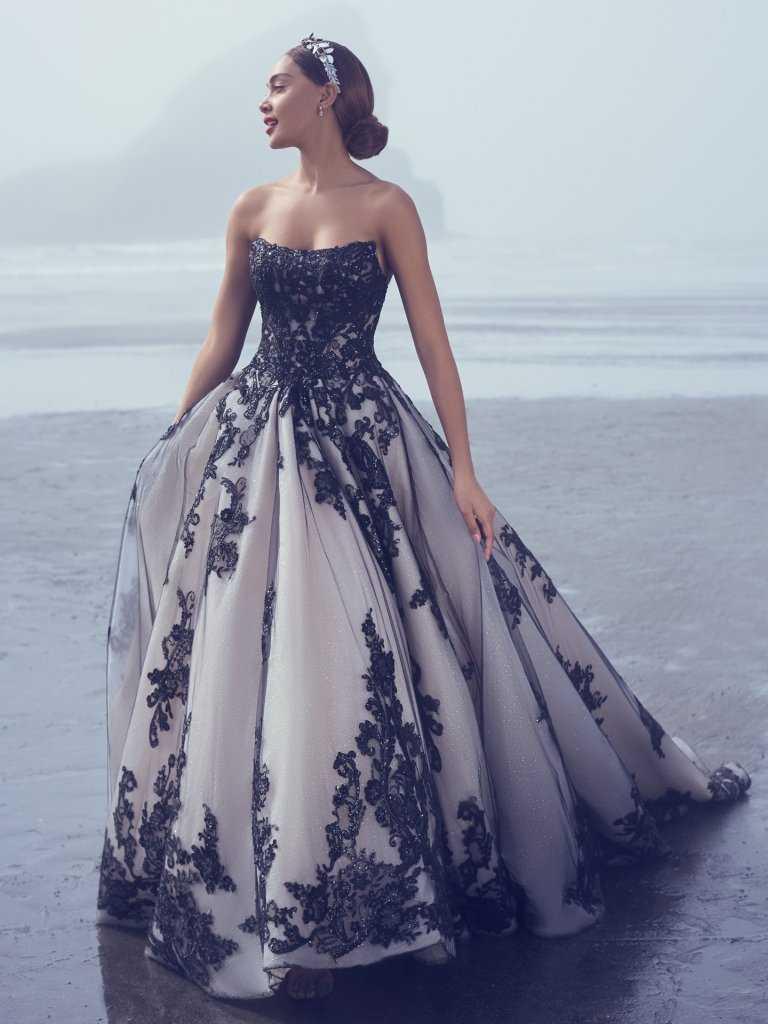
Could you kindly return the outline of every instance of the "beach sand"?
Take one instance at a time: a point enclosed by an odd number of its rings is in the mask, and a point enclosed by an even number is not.
[[[768,545],[766,532],[768,401],[760,398],[619,400],[561,399],[468,401],[470,436],[478,478],[633,689],[669,732],[684,737],[712,766],[736,758],[754,775],[749,798],[734,806],[701,808],[665,829],[676,854],[661,866],[605,872],[607,915],[596,927],[566,939],[538,939],[523,930],[513,937],[460,944],[460,960],[449,972],[431,971],[405,958],[336,973],[333,1020],[360,1022],[374,1005],[376,1021],[597,1021],[754,1022],[768,1018],[765,831],[768,814],[764,765],[768,716]],[[105,634],[122,518],[136,467],[173,416],[170,409],[135,412],[64,413],[0,419],[0,561],[4,583],[0,631],[2,774],[2,921],[0,947],[2,1017],[14,1024],[48,1022],[265,1020],[284,995],[260,1004],[221,1004],[143,956],[142,936],[93,924],[103,828],[107,808],[104,665]]]

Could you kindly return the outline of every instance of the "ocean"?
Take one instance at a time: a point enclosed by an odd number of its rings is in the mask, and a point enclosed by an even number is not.
[[[677,243],[525,243],[506,236],[454,236],[429,243],[429,257],[465,397],[572,397],[633,398],[762,395],[768,393],[768,242],[698,242],[689,238]],[[206,334],[223,267],[222,238],[163,244],[112,244],[34,245],[0,249],[0,416],[55,411],[177,407],[195,355]],[[416,401],[429,398],[428,386],[416,354],[396,281],[392,278],[376,335],[376,354]],[[245,365],[253,356],[260,338],[260,314],[257,306],[238,365]]]

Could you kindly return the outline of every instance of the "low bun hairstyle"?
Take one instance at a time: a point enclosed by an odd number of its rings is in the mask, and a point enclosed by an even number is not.
[[[349,49],[334,41],[328,40],[333,49],[333,56],[340,83],[340,90],[331,107],[339,124],[343,140],[349,154],[356,159],[364,159],[377,155],[387,143],[388,129],[373,113],[374,95],[369,76],[363,64]],[[324,67],[320,59],[302,45],[298,45],[285,52],[308,78],[317,85],[324,85],[329,81]]]

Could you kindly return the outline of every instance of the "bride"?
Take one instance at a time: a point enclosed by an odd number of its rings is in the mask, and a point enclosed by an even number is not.
[[[711,770],[681,738],[667,734],[589,635],[537,558],[479,485],[472,463],[461,384],[447,337],[419,215],[406,190],[365,171],[354,161],[380,153],[388,132],[373,114],[373,91],[365,68],[349,48],[309,35],[272,67],[261,108],[271,148],[298,147],[301,162],[293,175],[240,194],[229,215],[225,272],[211,323],[173,421],[141,461],[125,513],[108,634],[107,660],[110,802],[99,874],[98,921],[146,931],[146,955],[221,998],[271,997],[282,985],[293,998],[328,995],[336,970],[405,954],[432,966],[452,964],[458,941],[479,934],[507,936],[522,926],[538,936],[570,935],[595,923],[605,911],[599,869],[668,854],[659,825],[693,805],[737,800],[749,789],[750,775],[735,761]],[[445,435],[424,418],[375,353],[375,328],[393,276]],[[257,302],[262,320],[261,343],[246,368],[234,373]]]

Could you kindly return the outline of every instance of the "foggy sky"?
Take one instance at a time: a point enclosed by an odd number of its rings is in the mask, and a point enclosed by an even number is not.
[[[187,0],[180,2],[70,0],[67,4],[34,2],[4,14],[0,43],[4,143],[0,164],[0,178],[70,161],[112,159],[141,138],[179,92],[210,64],[253,42],[253,91],[229,99],[221,116],[241,122],[254,159],[238,170],[251,185],[286,174],[297,163],[297,151],[269,152],[257,110],[270,64],[307,32],[344,42],[363,59],[375,84],[377,117],[389,126],[394,165],[430,182],[443,197],[445,222],[452,231],[569,239],[578,236],[768,240],[766,100],[768,96],[768,62],[765,57],[768,5],[764,0],[508,0],[478,4],[392,2],[387,5]],[[360,164],[386,178],[384,155]],[[264,37],[280,41],[266,60],[261,52]],[[217,146],[210,126],[200,145]],[[408,189],[407,173],[398,182]]]

